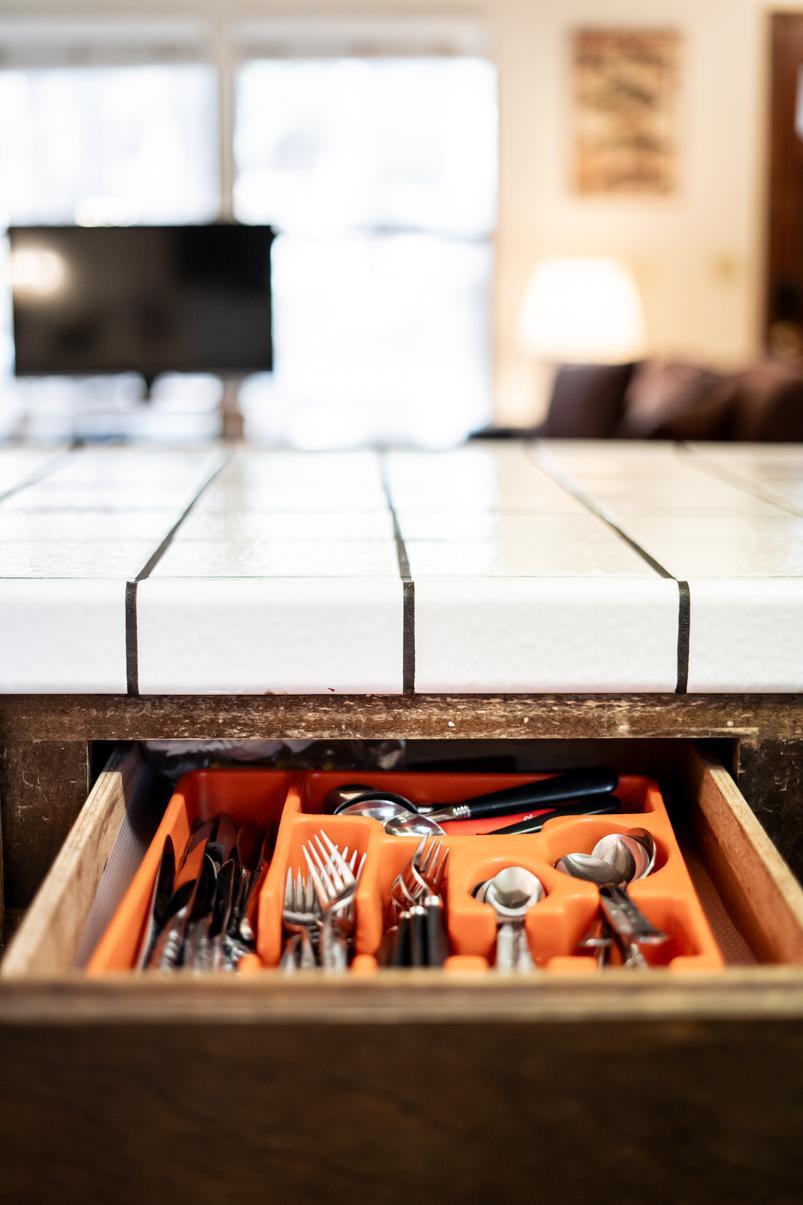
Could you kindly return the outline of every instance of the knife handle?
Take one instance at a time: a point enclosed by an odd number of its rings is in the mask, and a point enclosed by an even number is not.
[[[422,809],[436,821],[466,819],[478,819],[515,814],[530,807],[536,808],[584,797],[606,795],[614,791],[618,783],[618,775],[608,768],[581,768],[540,780],[508,788],[466,800],[458,804],[448,805],[431,810]]]
[[[545,811],[526,819],[501,828],[492,830],[488,835],[526,835],[540,832],[546,822],[554,818],[564,816],[590,816],[616,814],[621,810],[621,803],[617,796],[609,796],[603,800],[582,801],[564,808]]]

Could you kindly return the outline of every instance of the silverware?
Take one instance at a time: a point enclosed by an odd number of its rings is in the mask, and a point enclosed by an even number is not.
[[[491,878],[475,885],[471,893],[481,902],[489,904],[495,911],[498,929],[495,967],[502,972],[524,972],[534,970],[534,965],[526,937],[525,922],[527,913],[544,897],[545,890],[540,879],[525,867],[508,865]]]
[[[325,831],[321,830],[301,847],[308,868],[322,915],[320,926],[320,948],[321,964],[325,970],[341,971],[346,969],[353,940],[355,921],[354,901],[365,858],[364,854],[355,872]]]
[[[168,916],[169,905],[173,895],[176,868],[174,847],[172,839],[169,835],[165,838],[162,855],[155,879],[145,925],[134,965],[135,969],[141,969],[147,964],[158,936],[162,929]]]
[[[443,901],[441,894],[449,851],[441,842],[424,836],[412,857],[395,878],[391,886],[391,906],[396,920],[391,939],[383,942],[390,965],[420,967],[442,965],[448,955],[448,939],[445,926]]]
[[[184,965],[193,970],[209,969],[211,962],[209,947],[209,922],[216,892],[218,870],[216,861],[209,853],[205,853],[201,871],[193,898],[187,912],[184,929],[183,940],[175,965]]]
[[[218,874],[214,901],[208,929],[209,969],[219,970],[226,969],[224,937],[233,906],[235,881],[238,869],[236,858],[229,858],[223,865]]]
[[[290,935],[283,952],[281,965],[287,969],[309,969],[318,966],[313,933],[317,936],[318,923],[321,916],[321,909],[316,897],[314,886],[311,878],[305,878],[300,870],[295,873],[289,868],[287,872],[282,920]]]
[[[417,807],[410,800],[394,793],[371,791],[346,801],[335,808],[336,814],[379,820],[388,834],[399,836],[446,836],[442,823],[514,814],[533,804],[542,810],[549,801],[556,801],[555,807],[527,817],[511,825],[492,830],[494,834],[503,835],[538,833],[547,821],[560,815],[597,815],[617,813],[621,807],[620,799],[608,792],[616,776],[604,780],[607,788],[583,797],[569,796],[558,787],[552,787],[551,792],[543,791],[552,798],[539,799],[535,788],[556,781],[550,780],[480,798],[476,801],[439,807]],[[572,780],[572,784],[583,785],[579,777]],[[568,780],[568,776],[561,776],[562,781]]]
[[[556,868],[575,877],[595,883],[599,889],[601,911],[623,953],[623,966],[645,969],[648,964],[638,948],[640,944],[660,944],[668,940],[667,935],[654,926],[633,901],[626,889],[630,881],[647,876],[654,867],[657,851],[655,840],[645,828],[634,828],[622,833],[607,834],[596,843],[591,854],[573,853],[565,855],[555,863]]]
[[[339,788],[344,798],[336,799],[334,791],[327,796],[336,814],[371,815],[370,804],[374,804],[372,818],[380,819],[387,826],[390,821],[399,821],[399,826],[408,823],[405,834],[417,831],[404,815],[428,818],[437,824],[459,820],[478,819],[516,814],[531,808],[541,808],[552,804],[607,795],[614,791],[618,783],[618,776],[614,771],[604,768],[589,768],[570,771],[449,804],[416,804],[404,796],[380,790],[367,790],[359,795],[357,787]],[[437,830],[421,828],[422,835]],[[395,811],[388,808],[390,803],[397,805]]]

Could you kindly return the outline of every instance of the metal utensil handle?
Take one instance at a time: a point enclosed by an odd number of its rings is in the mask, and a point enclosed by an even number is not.
[[[642,912],[624,889],[617,886],[604,886],[599,889],[601,907],[605,917],[615,934],[626,943],[634,941],[638,943],[660,944],[668,940],[668,936],[654,926]]]
[[[395,967],[404,967],[410,965],[410,943],[409,912],[401,912],[398,918],[393,944],[389,959],[389,965]]]
[[[309,928],[303,925],[300,934],[300,965],[301,969],[312,969],[317,967],[318,963]]]
[[[300,936],[298,933],[293,933],[286,941],[282,952],[279,966],[286,972],[290,972],[295,971],[298,967],[299,958]]]
[[[529,973],[535,969],[535,964],[531,953],[524,920],[518,924],[517,929],[518,946],[516,954],[515,968],[518,973]]]
[[[426,913],[427,931],[427,948],[428,966],[442,966],[449,955],[449,946],[445,923],[443,902],[438,895],[430,895],[424,901],[424,908]]]
[[[475,797],[450,806],[433,810],[421,809],[434,819],[467,818],[476,819],[513,814],[529,807],[538,807],[586,796],[610,794],[618,785],[618,776],[614,771],[604,768],[591,768],[574,770],[545,779],[523,784]],[[460,808],[460,817],[446,815]]]
[[[156,967],[161,970],[175,969],[179,963],[185,936],[185,925],[183,920],[177,918],[159,935],[147,967]]]
[[[498,926],[495,967],[499,971],[508,973],[513,970],[515,963],[516,929],[515,924],[511,921],[505,921]]]
[[[563,808],[550,810],[492,831],[486,835],[526,835],[540,832],[547,821],[560,816],[580,816],[617,814],[621,808],[621,801],[615,796],[609,795],[602,801],[595,799],[568,804]]]
[[[321,965],[325,970],[338,972],[346,970],[348,965],[348,948],[346,939],[336,922],[332,923],[333,918],[325,917],[321,929],[321,939],[320,943]]]

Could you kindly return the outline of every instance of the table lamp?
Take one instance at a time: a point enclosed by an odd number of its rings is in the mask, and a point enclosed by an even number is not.
[[[645,354],[646,334],[642,308],[633,277],[627,267],[616,259],[604,257],[561,257],[546,259],[536,266],[530,279],[519,311],[517,331],[519,344],[533,360],[554,364],[618,364],[641,358]]]

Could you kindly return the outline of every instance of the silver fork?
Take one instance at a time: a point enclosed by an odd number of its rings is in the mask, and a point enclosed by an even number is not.
[[[445,933],[441,892],[449,849],[431,836],[424,836],[415,851],[391,885],[391,902],[396,924],[391,956],[392,965],[418,966],[442,964],[448,954],[448,941]]]
[[[350,863],[323,830],[301,846],[322,914],[321,927],[321,965],[328,970],[345,970],[348,964],[349,950],[353,937],[355,920],[354,901],[360,876],[365,862],[365,853],[357,866],[355,850]]]
[[[285,927],[291,935],[285,946],[281,964],[287,970],[294,969],[297,965],[302,969],[309,969],[318,966],[313,940],[321,914],[320,907],[316,899],[314,887],[311,879],[306,879],[298,869],[294,877],[292,869],[288,868],[286,881],[282,919]]]
[[[427,896],[439,894],[442,884],[449,850],[439,841],[430,836],[423,836],[413,856],[405,865],[391,884],[391,899],[396,917],[418,904]]]

